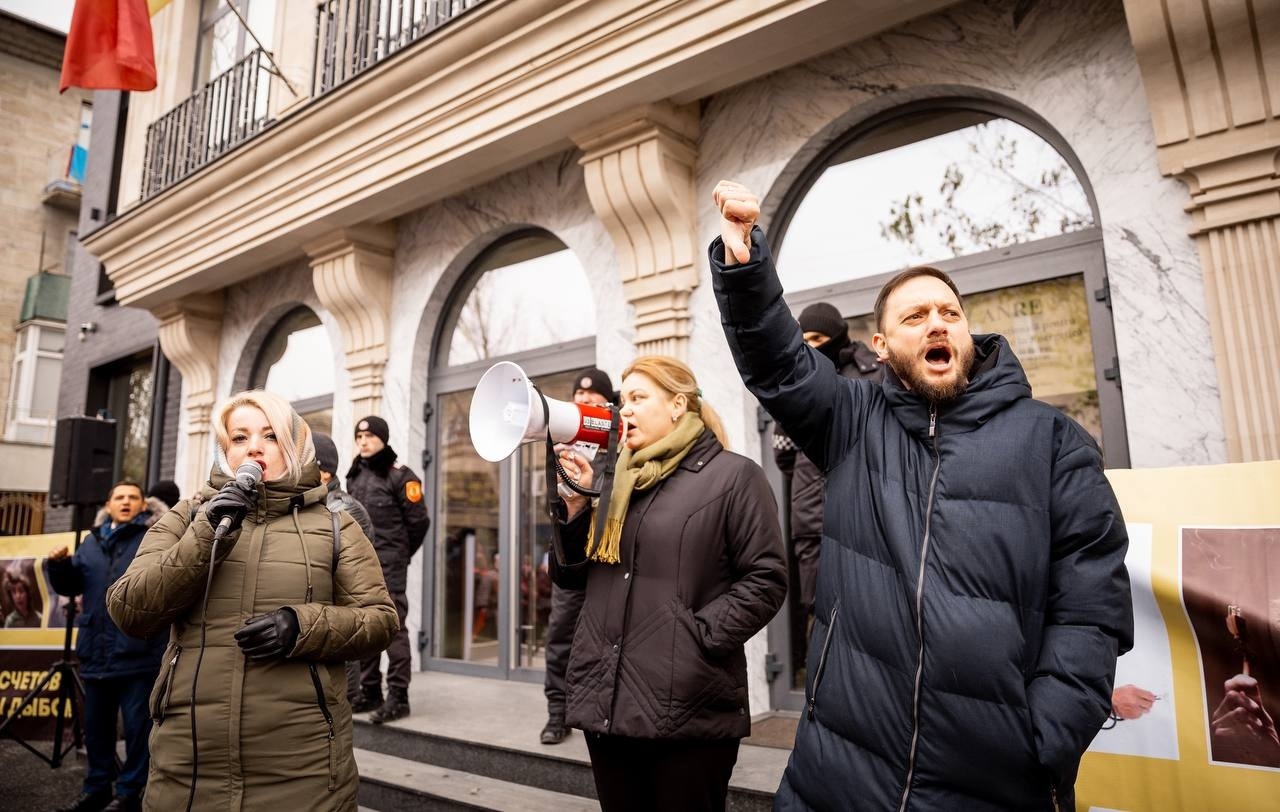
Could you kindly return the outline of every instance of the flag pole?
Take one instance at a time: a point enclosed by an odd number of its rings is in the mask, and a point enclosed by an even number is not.
[[[264,46],[250,27],[238,8],[237,3],[233,1],[227,3],[229,9],[237,18],[245,30],[253,40],[259,49],[263,52],[270,64],[268,72],[280,79],[295,97],[300,97],[299,92],[283,73],[275,61],[272,52]]]

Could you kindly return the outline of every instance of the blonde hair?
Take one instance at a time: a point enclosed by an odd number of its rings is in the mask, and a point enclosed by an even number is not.
[[[310,427],[296,412],[288,402],[278,395],[264,390],[249,390],[233,395],[219,406],[214,424],[217,443],[217,463],[227,476],[235,476],[226,459],[226,452],[230,441],[227,424],[230,414],[237,408],[245,405],[261,410],[275,435],[284,460],[286,470],[282,480],[289,486],[296,485],[300,478],[303,466],[315,460],[315,451]]]
[[[694,374],[686,364],[670,356],[650,355],[636,358],[623,372],[623,379],[634,373],[642,373],[650,378],[672,396],[682,395],[686,397],[688,411],[700,417],[706,427],[710,429],[724,448],[729,449],[728,437],[718,413],[703,399]]]

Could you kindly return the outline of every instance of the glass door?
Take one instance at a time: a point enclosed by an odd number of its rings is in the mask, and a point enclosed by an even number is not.
[[[511,661],[515,668],[543,670],[545,663],[545,639],[551,604],[551,583],[549,571],[549,560],[553,530],[547,509],[546,478],[546,452],[544,443],[531,443],[523,446],[519,455],[518,481],[520,485],[518,505],[516,509],[517,523],[516,553],[507,574],[513,580],[512,595],[518,595],[518,600],[511,602],[514,611]],[[533,382],[549,397],[570,401],[577,370],[570,371],[536,377]]]

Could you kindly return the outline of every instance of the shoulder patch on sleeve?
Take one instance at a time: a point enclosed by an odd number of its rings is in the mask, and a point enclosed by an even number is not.
[[[411,480],[405,483],[404,492],[406,499],[412,503],[416,503],[422,500],[423,496],[423,489],[421,483],[416,480]]]

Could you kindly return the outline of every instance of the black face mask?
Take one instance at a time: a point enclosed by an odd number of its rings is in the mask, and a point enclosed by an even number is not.
[[[841,365],[840,360],[840,355],[843,350],[850,346],[852,342],[847,333],[830,338],[826,343],[824,343],[815,349],[829,359],[838,369]]]

